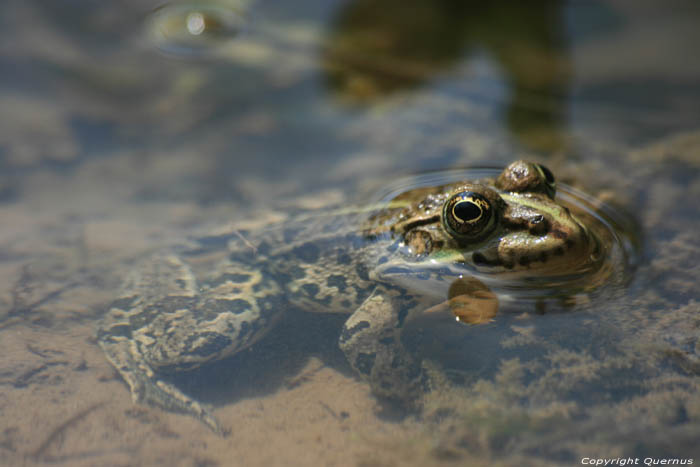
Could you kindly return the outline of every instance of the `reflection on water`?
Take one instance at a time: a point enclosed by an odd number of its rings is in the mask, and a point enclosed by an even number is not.
[[[62,465],[349,465],[569,465],[591,456],[698,459],[700,431],[699,223],[696,200],[700,198],[700,61],[689,59],[700,38],[698,1],[680,0],[671,7],[652,2],[498,2],[375,2],[341,0],[174,2],[127,0],[120,2],[9,0],[0,3],[0,368],[0,463],[18,465],[44,462]],[[206,405],[233,434],[219,439],[193,418],[133,404],[127,386],[99,349],[94,330],[137,262],[160,251],[194,251],[191,267],[203,278],[231,241],[249,255],[262,254],[254,233],[302,221],[299,212],[346,212],[407,174],[475,166],[499,168],[520,157],[544,162],[569,187],[559,198],[594,214],[591,220],[620,235],[614,257],[630,268],[615,269],[598,290],[525,308],[467,280],[444,292],[452,300],[406,326],[404,345],[421,355],[432,385],[418,417],[378,403],[365,383],[353,373],[336,341],[347,315],[283,313],[278,326],[251,348],[201,369],[176,374],[170,382]],[[480,325],[456,326],[454,314]],[[151,35],[156,22],[164,26],[158,39]],[[632,212],[634,223],[617,212]]]
[[[567,126],[567,101],[571,76],[567,40],[563,27],[563,5],[557,2],[524,3],[512,1],[491,5],[476,1],[470,2],[451,0],[420,0],[383,2],[381,8],[369,0],[348,2],[336,13],[328,34],[316,46],[322,50],[321,63],[327,85],[334,97],[345,103],[358,105],[375,103],[400,91],[409,92],[451,74],[457,79],[469,82],[468,66],[472,58],[492,60],[510,91],[502,104],[497,98],[492,104],[505,107],[505,122],[512,134],[528,147],[540,150],[564,149],[562,130]],[[186,2],[167,4],[152,13],[145,31],[159,50],[182,57],[223,56],[229,53],[242,29],[266,31],[253,21],[248,25],[247,8],[243,2]],[[313,61],[313,51],[293,37],[282,37],[280,46]],[[481,99],[494,100],[494,96],[482,95]],[[463,60],[467,60],[467,72],[463,67]]]
[[[511,132],[528,146],[538,149],[561,149],[563,142],[558,135],[566,125],[567,101],[571,74],[567,40],[563,26],[563,4],[556,2],[524,2],[510,1],[493,4],[487,2],[450,0],[419,0],[382,2],[381,9],[372,0],[357,0],[349,3],[339,11],[327,39],[323,57],[330,89],[342,99],[356,103],[373,101],[400,91],[407,91],[435,80],[459,67],[464,59],[482,53],[494,61],[511,90],[506,103],[506,122]]]
[[[184,57],[188,56],[196,58],[215,54],[217,50],[232,40],[246,27],[246,9],[243,1],[232,4],[228,4],[224,2],[187,2],[166,4],[153,11],[145,25],[145,31],[154,46],[165,53]]]

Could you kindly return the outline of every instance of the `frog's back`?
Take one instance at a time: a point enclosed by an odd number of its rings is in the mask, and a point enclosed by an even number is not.
[[[287,303],[301,307],[304,311],[350,313],[367,298],[374,287],[368,267],[368,256],[374,255],[380,247],[364,235],[354,220],[355,216],[339,215],[333,211],[326,213],[317,213],[306,218],[301,216],[292,222],[256,233],[247,233],[252,238],[241,239],[229,258],[238,263],[249,262],[252,268],[256,269],[283,289]]]

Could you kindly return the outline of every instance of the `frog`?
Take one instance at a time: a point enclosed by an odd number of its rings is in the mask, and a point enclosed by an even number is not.
[[[191,415],[222,436],[230,432],[216,420],[210,408],[162,378],[168,373],[186,371],[243,351],[264,337],[287,309],[299,308],[306,312],[343,313],[350,315],[339,332],[338,343],[355,375],[367,382],[376,398],[416,407],[430,383],[420,357],[413,354],[401,341],[403,327],[414,317],[445,300],[446,289],[465,276],[474,275],[496,282],[565,277],[598,269],[606,256],[601,237],[556,197],[556,181],[551,171],[539,163],[518,160],[505,167],[497,177],[458,181],[432,186],[412,187],[381,203],[302,214],[256,231],[237,230],[228,236],[199,239],[198,247],[185,254],[169,251],[147,258],[127,276],[121,290],[98,325],[97,341],[110,362],[129,387],[134,402]],[[211,254],[211,243],[223,250],[213,267],[195,274],[195,258]]]

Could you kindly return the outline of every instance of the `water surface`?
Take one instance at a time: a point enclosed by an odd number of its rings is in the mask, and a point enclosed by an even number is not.
[[[499,2],[498,7],[463,1],[342,1],[162,3],[158,2],[52,2],[8,0],[0,6],[0,272],[0,456],[4,463],[79,465],[133,464],[214,465],[574,465],[584,457],[700,458],[700,324],[698,212],[700,193],[700,64],[694,57],[700,11],[696,2],[618,4],[613,2]],[[174,379],[183,390],[210,404],[233,435],[221,439],[190,418],[132,404],[128,391],[94,342],[95,325],[132,265],[149,253],[233,224],[259,228],[297,210],[363,203],[387,188],[387,181],[410,174],[474,166],[503,166],[520,157],[545,163],[560,180],[632,216],[641,251],[632,280],[607,300],[578,301],[556,314],[518,308],[483,326],[457,326],[448,316],[407,337],[439,377],[419,417],[380,405],[352,373],[336,343],[345,316],[292,314],[250,351]]]

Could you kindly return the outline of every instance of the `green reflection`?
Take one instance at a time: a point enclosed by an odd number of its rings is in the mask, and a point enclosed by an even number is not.
[[[509,130],[525,145],[539,149],[556,149],[562,146],[561,128],[565,125],[568,90],[571,70],[563,19],[564,4],[552,1],[530,2],[509,1],[491,2],[455,0],[355,0],[339,11],[328,38],[323,59],[328,87],[334,95],[344,102],[359,105],[367,104],[397,92],[413,89],[448,71],[471,53],[478,51],[487,53],[503,71],[504,77],[511,90],[506,103],[506,120]]]

